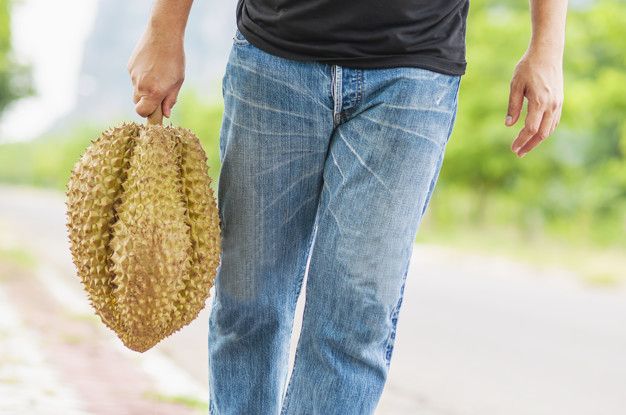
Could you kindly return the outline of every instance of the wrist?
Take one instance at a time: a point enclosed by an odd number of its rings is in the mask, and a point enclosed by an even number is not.
[[[531,40],[528,49],[527,54],[531,56],[536,57],[543,61],[548,61],[553,63],[557,65],[561,65],[563,61],[563,45],[557,42],[549,41],[548,42]]]
[[[154,15],[150,17],[148,24],[148,30],[150,31],[151,35],[183,42],[185,29],[185,24],[175,19],[162,16],[156,16]]]
[[[548,53],[557,56],[562,56],[564,48],[564,39],[561,39],[556,36],[551,36],[547,38],[546,36],[531,36],[529,44],[529,49],[535,50],[541,53]]]

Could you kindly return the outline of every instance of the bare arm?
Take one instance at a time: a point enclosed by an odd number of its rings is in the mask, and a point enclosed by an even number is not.
[[[134,88],[133,100],[136,105],[135,110],[141,117],[147,117],[156,111],[160,106],[164,116],[169,117],[184,79],[185,70],[184,35],[187,22],[193,0],[156,0],[152,9],[148,24],[142,36],[139,40],[128,62],[127,68]]]
[[[524,126],[512,144],[511,149],[521,157],[537,145],[554,131],[560,120],[563,98],[563,54],[565,39],[565,30],[567,6],[567,0],[529,0],[530,4],[532,25],[532,34],[528,49],[516,66],[510,86],[510,91],[508,111],[505,123],[509,127],[516,123],[519,118],[525,96],[528,101],[526,118]]]

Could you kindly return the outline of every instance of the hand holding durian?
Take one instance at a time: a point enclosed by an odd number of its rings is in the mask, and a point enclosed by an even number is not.
[[[221,254],[220,219],[207,168],[207,157],[197,137],[188,129],[163,125],[160,105],[144,126],[131,121],[107,130],[93,140],[73,169],[67,188],[67,225],[74,264],[91,303],[105,325],[112,329],[127,347],[138,352],[146,351],[168,336],[193,321],[204,307],[215,277]]]

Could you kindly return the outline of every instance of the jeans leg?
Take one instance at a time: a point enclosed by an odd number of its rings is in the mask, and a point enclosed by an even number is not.
[[[318,214],[318,229],[310,260],[302,329],[298,344],[294,366],[281,414],[286,415],[364,415],[374,413],[386,382],[406,275],[416,233],[441,165],[440,161],[450,134],[456,110],[456,99],[460,78],[414,68],[396,68],[387,70],[368,70],[363,72],[364,82],[359,84],[362,100],[333,132],[323,174],[323,187]]]
[[[321,179],[328,139],[332,126],[332,106],[326,99],[327,74],[321,65],[309,63],[296,63],[263,52],[239,37],[233,45],[223,80],[224,110],[220,139],[221,167],[217,194],[222,230],[222,255],[215,282],[215,293],[211,300],[208,340],[209,366],[209,402],[211,415],[276,415],[280,409],[288,368],[289,344],[298,292],[304,271],[321,189]]]

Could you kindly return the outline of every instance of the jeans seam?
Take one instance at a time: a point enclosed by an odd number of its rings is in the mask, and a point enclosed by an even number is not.
[[[213,385],[210,384],[210,376],[209,379],[209,384],[210,388],[209,388],[208,411],[208,415],[218,415],[218,412],[215,406],[211,395],[213,390],[214,390]],[[214,304],[216,300],[216,295],[215,290],[210,301],[209,314],[209,319],[213,312]],[[209,352],[207,356],[208,363],[209,368],[211,364],[211,357]]]
[[[358,74],[357,85],[357,95],[356,102],[355,106],[360,104],[362,100],[363,96],[364,82],[364,71],[360,68],[357,73]]]
[[[297,346],[294,356],[294,361],[292,371],[289,376],[289,380],[285,389],[285,393],[282,400],[282,407],[280,413],[280,415],[286,414],[286,410],[288,405],[291,394],[291,386],[293,382],[293,375],[295,371],[297,362],[298,364],[299,349]],[[307,308],[307,304],[305,300],[303,315]],[[299,344],[299,339],[298,342]]]
[[[297,305],[297,301],[301,290],[307,263],[309,257],[312,253],[312,249],[316,238],[319,215],[318,214],[321,197],[319,197],[315,217],[311,232],[308,238],[307,249],[305,250],[306,254],[303,263],[298,273],[298,287],[295,292],[297,293],[292,300],[293,303]],[[290,388],[293,378],[293,373],[295,370],[299,349],[297,347],[294,356],[294,364],[286,387],[284,396],[282,398],[282,408],[280,414],[281,415],[285,414],[290,393]],[[303,312],[303,316],[306,309],[306,297]],[[292,327],[292,334],[293,332],[293,325]],[[299,338],[297,342],[299,342]]]
[[[405,266],[405,270],[403,274],[402,281],[399,298],[391,313],[390,318],[392,324],[392,328],[390,333],[387,339],[385,350],[385,362],[388,369],[390,367],[391,357],[391,352],[393,351],[396,332],[397,324],[399,313],[403,299],[404,293],[404,288],[406,283],[408,272],[409,265],[410,261],[410,255]]]
[[[456,117],[458,109],[458,94],[460,87],[461,76],[459,76],[457,81],[457,85],[455,90],[454,101],[455,103],[450,120],[447,133],[446,140],[443,146],[436,165],[436,169],[430,182],[426,198],[425,199],[421,214],[422,217],[425,213],[433,193],[435,185],[442,167],[444,156],[445,150],[448,142],[450,138]]]

